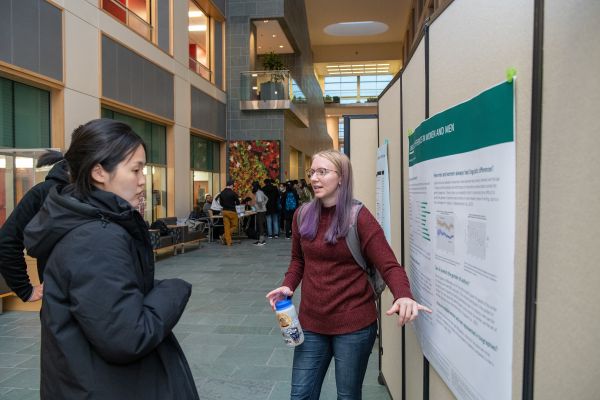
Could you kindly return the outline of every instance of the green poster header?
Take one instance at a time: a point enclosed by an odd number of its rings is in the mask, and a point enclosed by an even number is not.
[[[433,116],[420,124],[409,138],[409,167],[424,161],[446,156],[463,153],[498,144],[514,141],[514,83],[504,82],[485,91],[473,98]]]

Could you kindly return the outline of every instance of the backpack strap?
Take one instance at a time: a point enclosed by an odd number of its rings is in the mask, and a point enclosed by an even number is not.
[[[357,200],[353,200],[351,212],[351,221],[349,229],[345,239],[348,247],[353,257],[359,266],[367,273],[368,268],[367,264],[362,254],[360,243],[360,239],[358,234],[357,221],[358,215],[363,206],[361,202]]]
[[[360,239],[358,232],[358,215],[363,206],[361,202],[354,199],[351,212],[351,224],[346,238],[346,243],[355,261],[367,275],[368,280],[373,290],[374,298],[378,299],[384,289],[386,284],[378,270],[373,266],[367,264],[362,254]]]

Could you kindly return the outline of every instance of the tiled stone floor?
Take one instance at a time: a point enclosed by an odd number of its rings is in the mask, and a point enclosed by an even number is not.
[[[188,249],[185,254],[163,258],[157,262],[157,279],[179,277],[193,283],[193,292],[184,314],[175,331],[190,364],[202,400],[283,400],[289,398],[292,355],[294,351],[284,345],[277,327],[274,315],[264,297],[267,292],[279,284],[287,267],[290,253],[290,240],[272,239],[263,247],[254,247],[248,239],[230,248],[214,243],[203,243],[200,249]],[[39,354],[40,350],[39,319],[37,313],[7,312],[0,315],[0,399],[39,399]],[[376,348],[372,354],[363,389],[363,399],[368,400],[389,400],[386,388],[377,384],[378,360]],[[321,400],[336,399],[333,362],[322,389]]]

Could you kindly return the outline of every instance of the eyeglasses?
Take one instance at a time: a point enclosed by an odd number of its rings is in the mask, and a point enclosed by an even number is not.
[[[320,178],[326,175],[330,172],[334,172],[339,174],[339,172],[337,171],[324,168],[319,168],[315,169],[310,169],[306,170],[306,174],[309,179],[311,179],[314,174],[315,174]]]

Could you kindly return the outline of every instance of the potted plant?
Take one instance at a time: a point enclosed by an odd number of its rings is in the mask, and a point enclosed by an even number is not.
[[[276,71],[272,73],[270,81],[261,83],[261,91],[260,95],[262,100],[273,100],[284,99],[284,86],[282,81],[286,78],[282,70],[285,69],[281,56],[272,52],[265,55],[263,61],[263,66],[266,71]]]
[[[333,100],[331,96],[330,95],[326,95],[325,97],[324,95],[324,103],[328,104],[333,103]]]

